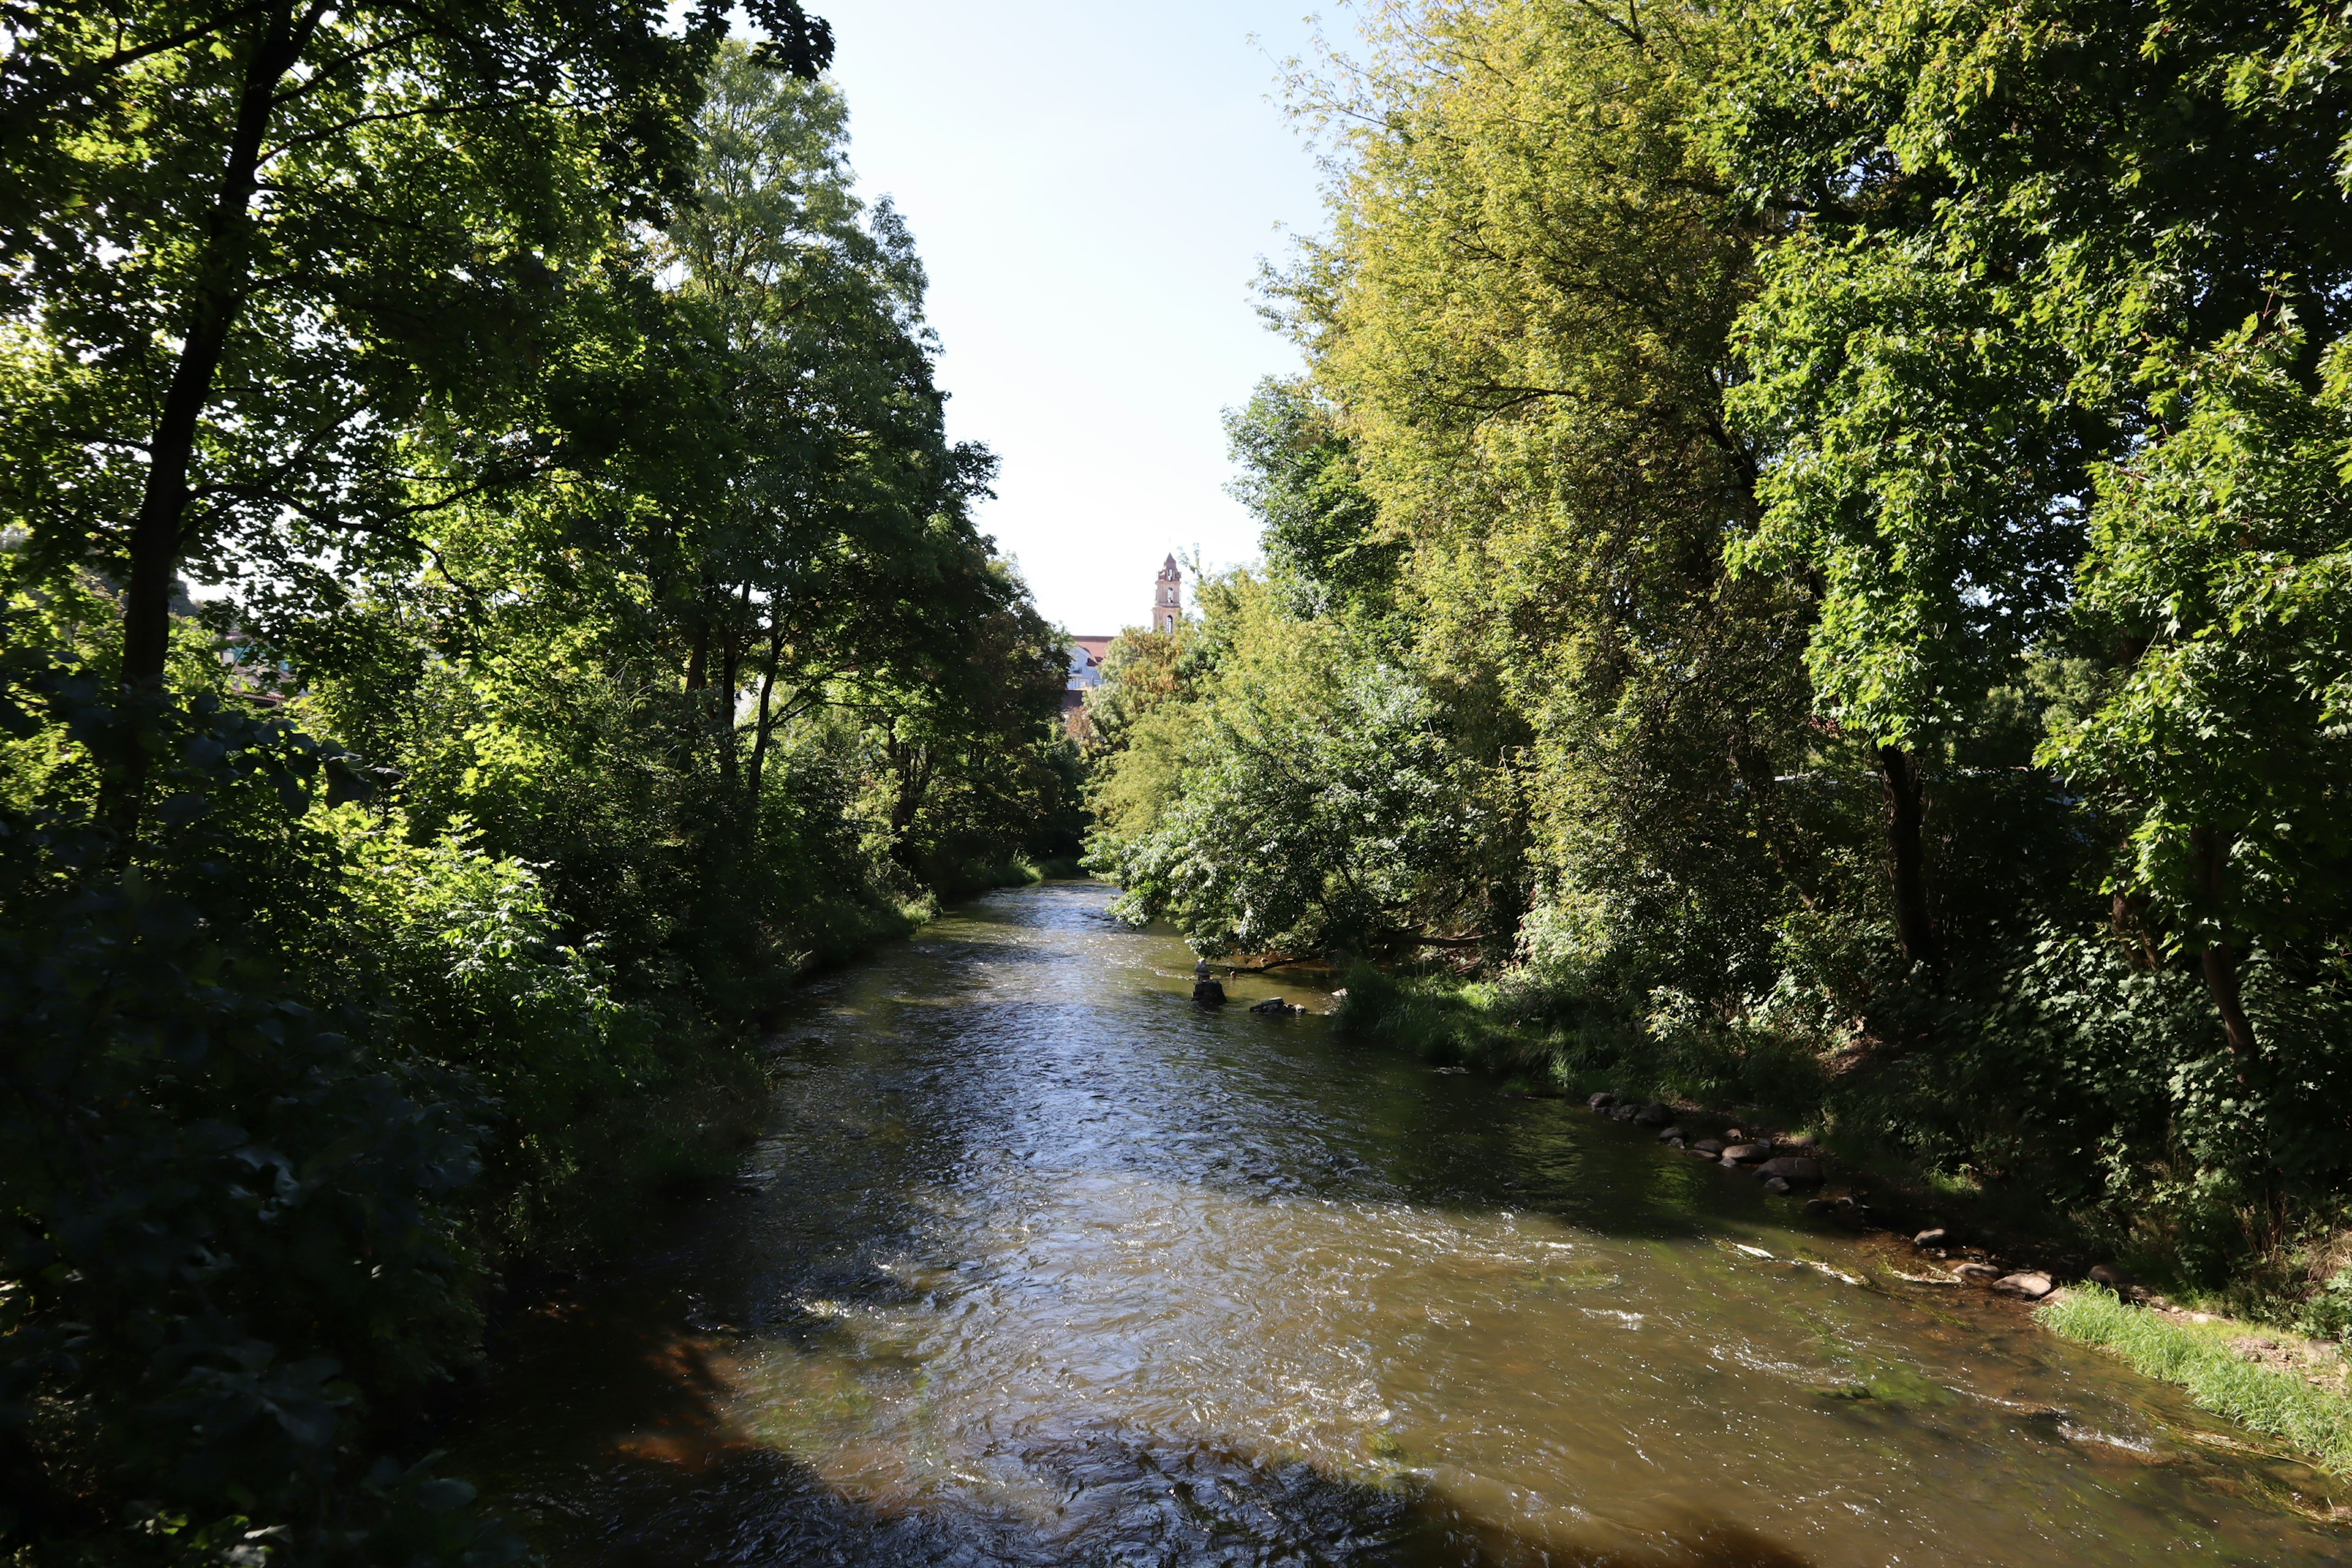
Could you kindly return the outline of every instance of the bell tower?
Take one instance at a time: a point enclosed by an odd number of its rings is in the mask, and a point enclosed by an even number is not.
[[[1181,573],[1171,552],[1156,576],[1154,600],[1150,625],[1151,630],[1161,633],[1174,633],[1182,619]]]

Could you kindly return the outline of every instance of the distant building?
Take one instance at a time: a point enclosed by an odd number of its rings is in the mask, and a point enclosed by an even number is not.
[[[1085,693],[1102,683],[1102,666],[1114,637],[1110,636],[1083,636],[1073,637],[1068,647],[1069,674],[1062,698],[1062,712],[1066,731],[1074,736],[1085,734]],[[1152,606],[1145,626],[1156,633],[1173,633],[1182,622],[1181,573],[1171,552],[1157,574]]]
[[[1181,620],[1181,574],[1171,552],[1157,575],[1153,608],[1148,625],[1156,632],[1173,633]]]

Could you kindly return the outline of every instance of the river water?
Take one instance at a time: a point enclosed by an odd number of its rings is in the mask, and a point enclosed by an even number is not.
[[[1923,1268],[1889,1239],[1853,1237],[1739,1174],[1656,1146],[1654,1134],[1333,1035],[1328,1019],[1195,1009],[1181,942],[1113,921],[1107,888],[1062,883],[984,898],[905,946],[810,988],[781,1039],[775,1123],[730,1188],[671,1214],[641,1263],[530,1315],[510,1335],[484,1424],[457,1462],[561,1564],[2273,1564],[2352,1562],[2352,1530],[2321,1521],[2335,1486],[2160,1387],[2033,1328],[2021,1308],[1973,1290],[1905,1281]],[[1319,993],[1244,979],[1236,1004],[1280,994],[1322,1009]]]

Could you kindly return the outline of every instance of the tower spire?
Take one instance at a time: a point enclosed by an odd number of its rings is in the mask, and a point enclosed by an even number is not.
[[[1167,557],[1155,580],[1154,600],[1149,626],[1154,632],[1173,633],[1181,623],[1182,613],[1181,592],[1181,573],[1171,552]]]

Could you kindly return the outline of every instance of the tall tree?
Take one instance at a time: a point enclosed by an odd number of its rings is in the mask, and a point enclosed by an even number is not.
[[[5,451],[15,477],[8,500],[42,555],[60,564],[96,563],[121,580],[121,679],[131,690],[155,691],[165,679],[175,578],[186,568],[212,580],[407,551],[418,517],[531,465],[534,443],[506,416],[505,395],[548,351],[568,277],[588,261],[614,222],[651,218],[684,191],[689,115],[725,13],[703,5],[674,33],[655,11],[619,0],[121,1],[106,5],[12,7],[0,108],[0,233],[10,339]],[[830,32],[790,0],[754,8],[776,35],[770,58],[812,75],[830,57]],[[466,459],[419,494],[403,439],[431,422]],[[117,826],[135,826],[147,752],[131,727],[113,788]]]

